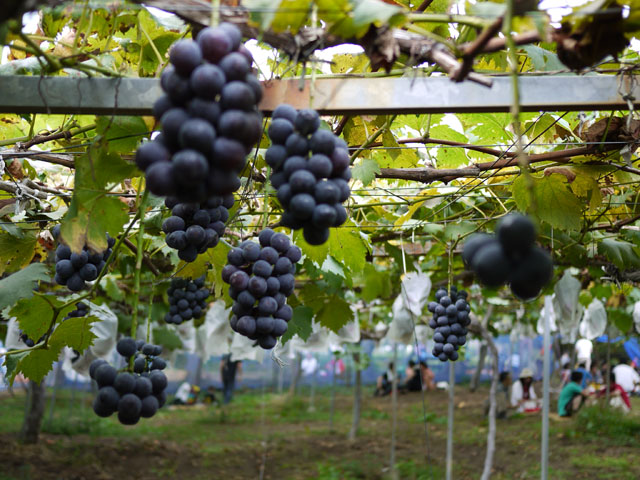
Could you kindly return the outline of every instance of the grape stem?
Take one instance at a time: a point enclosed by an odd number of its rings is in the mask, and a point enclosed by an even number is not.
[[[139,227],[137,239],[136,267],[134,275],[134,293],[132,309],[133,309],[132,318],[132,322],[130,336],[135,339],[136,337],[138,318],[138,311],[140,292],[140,280],[143,257],[144,225],[144,212],[149,192],[148,190],[145,190],[139,203],[138,207]],[[130,360],[130,367],[133,368],[133,356]]]

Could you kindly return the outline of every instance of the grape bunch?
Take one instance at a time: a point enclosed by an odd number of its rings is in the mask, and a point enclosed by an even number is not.
[[[229,263],[222,269],[222,280],[229,284],[229,295],[234,301],[232,309],[233,315],[230,320],[231,328],[236,332],[258,342],[263,349],[271,349],[276,345],[277,339],[287,331],[287,323],[291,320],[293,312],[291,307],[286,304],[286,298],[294,292],[296,264],[301,258],[302,254],[298,247],[291,244],[289,238],[284,233],[276,233],[268,228],[261,231],[258,238],[259,244],[252,241],[244,241],[236,248],[230,250],[227,257]]]
[[[173,45],[169,55],[171,64],[161,75],[161,86],[165,93],[154,105],[154,115],[162,123],[162,132],[152,141],[141,145],[136,154],[136,164],[145,172],[147,184],[151,192],[159,196],[173,196],[182,202],[205,202],[209,196],[230,194],[240,187],[239,173],[245,168],[246,157],[263,135],[262,118],[257,106],[262,97],[262,86],[252,71],[252,56],[243,44],[240,31],[232,24],[224,23],[217,27],[203,29],[194,40],[180,40]]]
[[[93,253],[85,245],[80,253],[74,253],[67,245],[60,243],[56,250],[55,259],[56,263],[54,280],[60,285],[64,285],[73,292],[77,292],[86,288],[86,282],[95,281],[104,267],[107,259],[110,255],[116,240],[107,235],[108,249],[101,253]],[[60,229],[58,224],[52,230],[53,237],[57,240],[59,236]]]
[[[178,257],[186,262],[194,262],[199,254],[204,253],[208,249],[216,246],[225,231],[225,223],[229,217],[229,210],[234,204],[233,193],[222,196],[212,196],[202,204],[196,203],[180,203],[173,197],[165,198],[165,205],[172,210],[172,215],[163,222],[162,228],[166,235],[165,240],[169,247],[178,250]]]
[[[89,312],[89,308],[86,304],[82,302],[78,302],[75,306],[76,308],[67,315],[62,321],[66,320],[70,318],[87,316]],[[20,330],[19,336],[20,340],[28,347],[32,347],[36,344],[41,342],[46,337],[43,335],[39,338],[37,342],[28,337],[29,336]]]
[[[205,313],[207,305],[206,299],[210,296],[209,289],[203,288],[205,277],[203,276],[194,280],[174,277],[168,290],[169,301],[170,307],[169,311],[165,316],[165,322],[179,325],[188,320],[201,318]]]
[[[103,359],[94,360],[91,364],[89,372],[92,379],[96,381],[99,388],[98,393],[93,403],[94,412],[101,417],[108,417],[117,411],[120,423],[127,425],[135,425],[141,417],[151,418],[166,401],[167,378],[162,371],[166,366],[165,361],[159,357],[162,351],[160,346],[148,344],[143,341],[127,337],[120,340],[117,344],[116,349],[127,361],[135,355],[133,373],[125,370],[119,372],[111,365]]]
[[[280,224],[293,229],[303,228],[304,239],[311,245],[319,245],[325,243],[329,237],[329,228],[342,225],[347,220],[347,213],[342,203],[349,199],[350,193],[348,182],[351,178],[350,161],[346,143],[328,130],[319,129],[320,117],[316,111],[308,109],[297,111],[290,105],[281,104],[274,111],[268,134],[272,143],[265,155],[265,160],[274,172],[271,176],[271,183],[277,190],[277,197],[284,210]]]
[[[526,216],[519,214],[509,214],[502,218],[498,224],[496,230],[497,235],[479,233],[473,235],[465,242],[462,256],[466,265],[474,271],[481,283],[490,287],[497,287],[508,282],[514,295],[519,298],[525,300],[537,297],[542,289],[551,279],[553,275],[553,263],[548,252],[535,245],[536,235],[536,228],[532,221]]]
[[[433,313],[433,317],[429,322],[429,326],[436,331],[433,337],[435,343],[432,354],[444,362],[448,360],[455,361],[459,356],[457,350],[466,343],[467,327],[471,321],[469,315],[470,307],[467,301],[467,291],[459,291],[452,285],[449,293],[443,288],[439,289],[435,295],[436,301],[429,302],[428,309]]]

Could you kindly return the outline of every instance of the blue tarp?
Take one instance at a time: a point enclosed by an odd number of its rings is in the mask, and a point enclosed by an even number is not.
[[[623,346],[626,352],[630,359],[634,361],[636,364],[640,364],[640,345],[636,338],[631,338],[623,342]],[[609,340],[606,334],[595,339],[599,342],[606,342]],[[621,335],[611,340],[614,342],[618,342],[625,339]]]

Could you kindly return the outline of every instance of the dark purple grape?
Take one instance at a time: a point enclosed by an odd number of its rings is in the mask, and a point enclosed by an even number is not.
[[[174,43],[169,53],[170,53],[169,58],[176,71],[183,76],[189,76],[194,69],[202,63],[203,58],[201,50],[196,42],[189,40],[179,40],[178,42]]]
[[[210,64],[201,64],[191,73],[190,80],[190,86],[193,92],[201,98],[208,100],[215,100],[217,95],[221,92],[226,83],[226,79],[223,71],[218,66]]]

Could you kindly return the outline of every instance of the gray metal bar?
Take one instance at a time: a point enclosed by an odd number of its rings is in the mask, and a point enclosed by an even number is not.
[[[380,78],[319,78],[312,86],[310,81],[306,81],[302,90],[298,79],[277,80],[265,82],[265,96],[259,108],[268,116],[279,103],[288,103],[298,108],[315,108],[323,114],[444,113],[499,112],[509,111],[511,99],[511,80],[507,77],[495,77],[491,89],[469,82],[455,83],[444,77],[407,78],[401,77]],[[109,115],[150,115],[153,103],[161,94],[158,79],[128,78],[123,79],[54,77],[0,76],[0,113],[67,113]],[[522,111],[601,110],[626,110],[629,106],[619,93],[619,78],[612,75],[523,76],[519,79]],[[631,92],[636,105],[640,108],[640,82],[636,82]],[[625,76],[621,86],[624,93],[629,92],[630,76]]]

